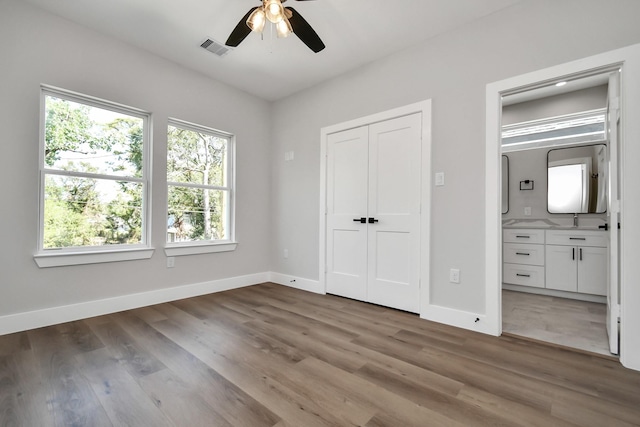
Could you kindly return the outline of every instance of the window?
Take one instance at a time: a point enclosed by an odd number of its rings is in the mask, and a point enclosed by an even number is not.
[[[168,198],[167,217],[167,255],[180,255],[192,253],[213,252],[236,249],[233,240],[233,137],[229,134],[204,127],[176,120],[170,120],[168,128],[167,149],[167,194]],[[198,248],[185,250],[185,247]]]
[[[48,267],[47,255],[53,256],[141,249],[149,249],[146,228],[147,160],[146,151],[148,136],[148,114],[134,109],[52,88],[42,87],[42,123],[40,171],[40,223],[38,265]],[[53,262],[57,265],[78,264],[99,261],[94,257]],[[150,253],[132,258],[147,258]]]
[[[521,123],[506,125],[502,127],[502,151],[505,152],[536,148],[551,147],[567,145],[586,144],[606,139],[605,130],[605,123],[606,109],[595,110]]]

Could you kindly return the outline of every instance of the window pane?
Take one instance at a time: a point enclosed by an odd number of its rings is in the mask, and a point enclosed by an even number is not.
[[[47,249],[84,246],[98,246],[116,244],[138,244],[142,242],[142,183],[50,175],[45,177],[44,232],[43,248]]]
[[[173,126],[168,126],[167,178],[168,182],[177,182],[199,184],[223,187],[227,186],[227,163],[228,139],[211,134],[178,128]]]
[[[47,95],[45,99],[45,168],[95,173],[110,175],[141,177],[143,164],[143,119],[136,117]]]
[[[228,191],[193,188],[174,186],[169,186],[168,195],[167,242],[180,242],[204,240],[225,240],[229,238],[227,211],[228,201]]]

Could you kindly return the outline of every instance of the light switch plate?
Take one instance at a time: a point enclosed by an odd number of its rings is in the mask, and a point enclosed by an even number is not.
[[[524,207],[524,215],[527,216],[531,216],[532,212],[531,207]]]
[[[435,175],[435,185],[438,186],[444,186],[444,172],[437,172]]]

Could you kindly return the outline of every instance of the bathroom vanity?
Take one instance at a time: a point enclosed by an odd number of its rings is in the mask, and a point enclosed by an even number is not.
[[[608,260],[608,235],[604,230],[519,228],[503,228],[503,284],[508,285],[516,285],[516,290],[561,296],[572,298],[595,300],[591,296],[606,296],[607,290]]]

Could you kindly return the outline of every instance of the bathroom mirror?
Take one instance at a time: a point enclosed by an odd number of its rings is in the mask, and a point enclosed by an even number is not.
[[[548,175],[547,208],[549,213],[557,214],[562,213],[605,213],[607,205],[607,148],[605,144],[583,146],[550,150],[548,154]]]
[[[509,207],[509,160],[506,155],[502,155],[502,189],[502,214],[508,213]]]

